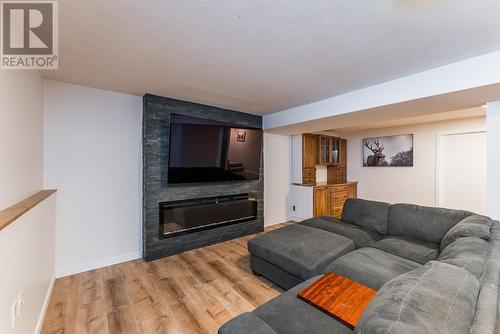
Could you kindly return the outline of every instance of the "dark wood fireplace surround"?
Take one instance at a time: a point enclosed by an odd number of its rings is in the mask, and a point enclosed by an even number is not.
[[[147,94],[143,98],[143,258],[149,261],[211,244],[262,231],[263,227],[263,156],[261,160],[260,173],[260,179],[256,181],[238,181],[214,183],[186,184],[167,184],[168,173],[170,117],[170,113],[178,114],[235,124],[245,127],[262,128],[262,117],[240,112]],[[221,220],[222,224],[206,224],[201,228],[194,229],[183,233],[165,234],[165,227],[160,223],[166,208],[171,203],[194,203],[198,201],[203,205],[209,204],[211,199],[215,198],[217,202],[235,198],[241,201],[242,196],[247,196],[254,201],[257,209],[254,217],[244,217],[240,220],[230,217]],[[185,214],[197,215],[196,211],[192,211]],[[203,206],[199,212],[203,213]]]

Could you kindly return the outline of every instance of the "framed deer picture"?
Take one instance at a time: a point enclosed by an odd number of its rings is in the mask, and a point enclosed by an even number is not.
[[[384,136],[385,137],[367,138],[363,139],[363,167],[413,167],[413,134],[406,134],[408,135]]]

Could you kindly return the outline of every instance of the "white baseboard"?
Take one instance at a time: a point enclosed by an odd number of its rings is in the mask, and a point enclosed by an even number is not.
[[[267,227],[282,223],[288,221],[286,220],[268,220],[266,221],[265,219],[264,226],[265,227]]]
[[[53,276],[46,294],[43,305],[38,318],[35,330],[35,334],[39,334],[41,331],[46,313],[50,299],[53,289],[56,278],[57,277]]]
[[[141,252],[133,252],[131,253],[125,254],[114,257],[103,259],[101,259],[68,267],[67,268],[57,269],[55,274],[56,278],[59,278],[76,274],[108,266],[129,261],[137,259],[142,257]]]
[[[290,222],[291,221],[300,222],[309,218],[310,218],[312,217],[305,218],[307,217],[301,217],[292,215],[292,216],[289,217]]]

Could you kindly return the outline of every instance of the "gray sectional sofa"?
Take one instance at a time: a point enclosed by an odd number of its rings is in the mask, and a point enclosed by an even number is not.
[[[481,334],[497,333],[498,301],[498,285],[500,277],[500,223],[489,218],[465,211],[400,204],[391,205],[386,203],[356,199],[350,199],[345,202],[342,220],[329,217],[314,218],[260,235],[249,241],[248,245],[253,273],[265,277],[288,291],[251,312],[242,314],[223,325],[218,334],[241,334],[245,333],[268,334],[322,333],[341,334],[345,333],[372,334],[418,333]],[[297,293],[311,284],[325,272],[335,272],[377,290],[377,294],[365,311],[354,331],[319,310],[297,298]]]

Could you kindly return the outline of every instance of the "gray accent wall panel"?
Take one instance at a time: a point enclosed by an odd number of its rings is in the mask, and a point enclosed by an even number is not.
[[[143,259],[151,260],[238,237],[262,231],[263,227],[263,212],[264,208],[263,195],[263,149],[261,153],[260,177],[259,181],[238,181],[214,183],[167,185],[168,168],[170,113],[178,114],[235,124],[245,127],[262,128],[262,117],[250,114],[147,94],[143,98]],[[159,203],[171,201],[236,194],[243,193],[254,194],[258,203],[258,212],[256,220],[211,229],[168,238],[160,238]]]

